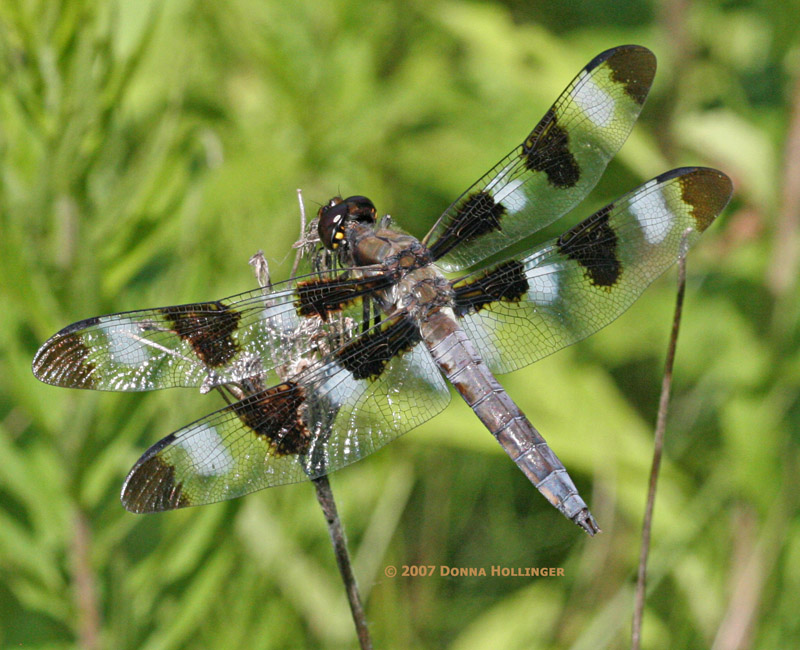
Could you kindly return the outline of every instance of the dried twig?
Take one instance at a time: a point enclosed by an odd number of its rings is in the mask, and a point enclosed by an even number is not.
[[[792,101],[792,113],[784,157],[783,182],[783,190],[781,200],[781,206],[775,231],[774,252],[768,273],[768,286],[773,295],[779,298],[792,295],[796,282],[797,270],[800,265],[800,176],[798,172],[800,168],[800,77],[795,84]]]
[[[686,255],[688,251],[688,239],[691,229],[687,229],[683,234],[678,263],[678,288],[672,328],[665,365],[654,439],[654,448],[645,513],[642,530],[642,540],[639,561],[632,627],[632,650],[639,650],[641,642],[641,629],[645,598],[647,561],[649,553],[654,505],[659,472],[662,456],[666,421],[671,390],[675,354],[685,292],[686,270]]]
[[[690,67],[697,54],[697,46],[691,35],[689,16],[691,8],[691,0],[661,0],[657,4],[657,16],[660,28],[667,38],[664,44],[669,52],[670,65],[674,79],[686,79]],[[655,133],[662,151],[668,159],[674,159],[677,147],[676,140],[675,117],[680,96],[678,92],[666,92],[660,107],[659,121],[666,128],[658,128]]]
[[[336,506],[332,490],[327,475],[312,479],[317,498],[323,511],[338,567],[344,583],[361,650],[371,650],[372,644],[360,595],[355,578],[350,557],[348,552],[344,530]],[[318,239],[316,235],[313,221],[307,227],[305,210],[301,190],[297,189],[301,218],[300,239],[292,246],[297,250],[290,277],[295,278],[300,262],[304,257],[313,255]],[[271,286],[271,282],[268,265],[262,251],[258,251],[249,261],[263,290],[267,293]],[[233,387],[235,399],[241,399],[237,393],[237,387]]]
[[[352,564],[348,551],[343,527],[339,518],[330,484],[327,476],[323,476],[313,480],[317,497],[326,520],[338,567],[344,583],[360,646],[362,650],[369,650],[373,648],[360,595],[353,571]]]
[[[101,631],[101,616],[96,587],[96,578],[93,572],[90,559],[91,545],[91,532],[88,520],[82,511],[77,510],[73,517],[74,533],[72,544],[72,569],[73,573],[75,609],[77,613],[80,647],[89,650],[93,650],[100,647]]]

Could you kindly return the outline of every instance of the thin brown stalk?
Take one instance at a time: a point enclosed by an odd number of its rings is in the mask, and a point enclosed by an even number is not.
[[[757,516],[751,508],[739,506],[734,513],[735,524],[732,528],[733,543],[730,576],[730,596],[727,609],[718,629],[711,650],[740,650],[751,647],[754,630],[754,624],[762,597],[763,587],[767,573],[765,565],[765,548],[757,536],[759,524]]]
[[[673,79],[685,79],[692,60],[696,55],[696,48],[688,28],[688,16],[691,6],[691,0],[661,0],[657,6],[659,26],[666,37],[664,46],[670,61],[669,66],[673,74]],[[674,159],[676,152],[674,121],[679,94],[674,88],[672,92],[665,93],[660,103],[659,123],[663,126],[654,132],[662,150],[667,158]]]
[[[352,563],[348,551],[343,527],[340,520],[329,481],[326,475],[313,480],[316,494],[326,520],[337,563],[346,591],[361,650],[371,650],[372,644],[360,595],[352,568]]]
[[[338,568],[343,581],[361,649],[372,650],[372,644],[367,624],[366,617],[352,567],[352,563],[347,547],[344,528],[339,517],[331,487],[327,475],[312,480],[321,507],[326,521]],[[307,233],[306,215],[301,191],[297,190],[301,216],[300,239],[292,246],[297,250],[290,277],[295,278],[301,260],[304,256],[312,253],[316,239],[312,233]],[[263,290],[268,294],[271,284],[268,264],[260,250],[250,260],[259,283]],[[236,400],[246,396],[246,392],[237,386],[226,386]],[[228,401],[224,392],[223,397]]]
[[[361,649],[366,650],[372,650],[372,644],[367,624],[366,617],[352,567],[352,563],[348,550],[343,526],[339,517],[331,487],[327,475],[312,480],[317,498],[323,511],[338,567],[343,581]],[[291,278],[295,277],[300,261],[304,254],[309,251],[311,237],[306,232],[306,214],[301,189],[297,190],[301,219],[300,239],[295,245],[297,252],[292,269]]]
[[[647,499],[642,531],[642,537],[634,605],[634,612],[632,626],[632,650],[639,650],[641,646],[641,630],[645,599],[647,562],[649,554],[655,498],[663,450],[665,432],[671,389],[675,356],[685,291],[686,271],[686,256],[688,249],[688,236],[691,231],[689,228],[683,235],[678,263],[678,287],[671,334],[666,359],[654,438],[654,447]]]
[[[798,466],[791,451],[794,447],[789,434],[784,441],[785,446],[784,461],[779,469],[780,474],[775,477],[775,484],[782,488],[771,501],[766,517],[762,521],[753,507],[739,506],[735,508],[731,522],[733,545],[730,561],[729,582],[729,600],[712,645],[711,650],[741,650],[752,647],[760,617],[768,615],[768,609],[764,605],[766,585],[784,551],[785,541],[792,525],[792,517],[798,508],[798,475]]]
[[[771,257],[772,261],[768,273],[768,287],[777,298],[792,294],[800,264],[800,76],[797,77],[793,93],[791,118],[786,145],[784,160],[781,206],[775,230],[774,253]]]
[[[78,645],[85,650],[93,650],[100,647],[100,615],[94,575],[91,565],[90,554],[91,534],[88,521],[83,513],[79,511],[75,514],[73,521],[74,534],[72,542],[72,569],[73,573],[75,606],[77,613],[78,635]]]

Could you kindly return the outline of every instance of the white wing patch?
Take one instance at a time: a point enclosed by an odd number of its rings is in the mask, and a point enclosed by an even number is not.
[[[558,274],[561,267],[557,264],[550,264],[540,267],[526,264],[526,276],[529,283],[528,296],[533,303],[543,305],[548,305],[553,303],[558,297],[559,292],[558,279]]]
[[[642,229],[645,239],[649,244],[654,245],[661,243],[672,229],[674,217],[660,189],[652,190],[658,181],[652,180],[643,186],[640,192],[630,203],[630,210],[636,218]]]
[[[265,307],[262,313],[262,322],[264,327],[270,329],[276,333],[286,335],[292,334],[298,325],[299,321],[295,312],[293,309],[287,309],[286,304],[278,304]]]
[[[615,104],[613,99],[608,93],[598,86],[584,70],[571,94],[572,98],[594,124],[601,128],[609,126],[613,119]]]
[[[508,212],[512,214],[519,212],[524,208],[528,201],[526,195],[518,189],[526,182],[522,179],[514,179],[509,182],[498,190],[493,196],[495,203],[502,203]]]
[[[202,476],[216,476],[228,473],[233,469],[235,464],[232,456],[214,427],[207,424],[200,424],[192,430],[190,435],[179,436],[175,440],[175,445],[183,449],[188,455],[193,468]]]
[[[326,371],[327,376],[317,389],[321,394],[325,394],[330,401],[333,409],[339,409],[346,404],[351,396],[359,393],[359,384],[352,374],[337,364],[331,364],[331,369]]]
[[[107,339],[109,356],[113,362],[131,366],[137,366],[148,362],[148,347],[145,340],[141,335],[141,330],[138,324],[129,319],[121,319],[114,322],[105,324],[101,321],[97,326],[102,330]]]

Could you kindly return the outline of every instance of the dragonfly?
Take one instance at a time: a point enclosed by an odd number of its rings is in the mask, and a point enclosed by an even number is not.
[[[441,412],[450,400],[448,381],[540,493],[565,516],[593,536],[600,529],[562,462],[494,376],[519,369],[586,337],[615,320],[678,258],[684,240],[691,246],[723,210],[733,193],[730,177],[710,167],[683,167],[662,173],[540,246],[495,262],[485,260],[537,232],[571,211],[592,189],[632,129],[645,102],[656,71],[655,54],[640,45],[623,45],[600,53],[581,70],[526,138],[449,206],[422,240],[396,229],[365,196],[335,197],[318,209],[318,263],[311,273],[224,299],[93,317],[67,326],[44,343],[33,358],[33,374],[47,384],[81,389],[143,391],[182,386],[209,390],[227,388],[228,405],[164,437],[144,453],[125,479],[120,499],[125,508],[138,514],[219,502],[272,486],[319,478],[360,459]]]

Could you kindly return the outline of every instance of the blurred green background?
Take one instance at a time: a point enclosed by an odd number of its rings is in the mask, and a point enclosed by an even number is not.
[[[295,190],[301,187],[311,210],[337,192],[368,195],[404,228],[421,237],[449,202],[522,139],[580,67],[607,47],[634,41],[655,50],[661,67],[639,124],[593,194],[560,229],[661,171],[687,163],[717,166],[735,179],[736,199],[690,255],[688,292],[656,516],[644,634],[644,648],[778,648],[800,643],[800,539],[798,449],[800,366],[797,282],[800,216],[800,46],[797,1],[539,2],[198,0],[2,0],[0,12],[0,646],[34,648],[350,648],[356,640],[321,514],[310,485],[287,486],[218,505],[152,516],[129,515],[117,501],[122,479],[143,450],[170,431],[220,406],[218,397],[178,389],[149,395],[98,394],[47,387],[31,377],[30,362],[39,343],[69,322],[101,313],[216,298],[253,288],[250,254],[263,247],[277,280],[287,276],[299,222]],[[565,462],[605,531],[591,540],[544,501],[459,399],[437,418],[332,478],[376,645],[381,648],[614,648],[628,645],[636,562],[659,388],[675,293],[675,270],[657,282],[625,316],[597,336],[501,380]],[[386,578],[384,567],[414,564],[488,568],[494,565],[564,567],[565,578]]]

